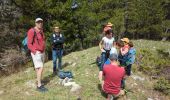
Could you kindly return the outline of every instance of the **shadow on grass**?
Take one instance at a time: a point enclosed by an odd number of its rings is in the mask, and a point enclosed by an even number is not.
[[[53,78],[54,77],[58,76],[57,75],[51,74],[47,76],[42,79],[42,83],[45,85],[47,85]]]
[[[107,98],[107,94],[103,92],[101,85],[102,84],[98,84],[98,88],[100,91],[102,96],[106,98]]]
[[[68,66],[68,65],[72,65],[70,63],[66,62],[62,65],[62,69]]]

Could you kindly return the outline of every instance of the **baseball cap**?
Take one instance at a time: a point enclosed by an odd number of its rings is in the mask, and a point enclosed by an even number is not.
[[[118,59],[118,55],[114,53],[112,54],[110,54],[109,57],[110,60],[117,60]]]
[[[42,21],[44,20],[41,18],[36,18],[35,22]]]

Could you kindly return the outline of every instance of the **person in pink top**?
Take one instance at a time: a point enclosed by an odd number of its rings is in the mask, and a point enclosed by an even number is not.
[[[122,48],[120,48],[121,55],[123,56],[127,54],[129,50],[130,46],[129,45],[130,40],[128,38],[124,38],[120,40],[123,41],[124,45]]]
[[[35,23],[35,27],[32,28],[28,30],[27,35],[28,39],[27,42],[28,48],[31,52],[31,54],[33,61],[36,73],[37,79],[37,90],[41,92],[44,92],[48,90],[41,84],[41,81],[43,69],[45,56],[45,36],[43,30],[43,19],[40,18],[36,18]]]
[[[103,77],[102,88],[104,92],[108,95],[107,98],[109,100],[111,99],[109,98],[118,97],[125,94],[124,90],[121,89],[121,81],[125,76],[125,70],[124,68],[119,66],[118,63],[118,56],[115,54],[111,54],[109,57],[111,64],[105,64],[103,70]]]

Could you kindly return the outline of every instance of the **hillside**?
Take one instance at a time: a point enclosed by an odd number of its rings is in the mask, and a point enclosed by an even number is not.
[[[69,87],[65,87],[59,84],[59,79],[58,77],[54,77],[50,74],[52,74],[52,61],[49,61],[45,63],[43,79],[45,86],[50,90],[46,93],[40,93],[36,91],[35,82],[35,73],[33,67],[31,66],[18,73],[10,75],[11,76],[1,77],[0,80],[0,100],[76,100],[77,96],[82,98],[82,100],[104,100],[105,98],[101,93],[99,86],[98,75],[98,68],[95,63],[95,61],[96,57],[100,55],[99,47],[94,47],[86,50],[81,51],[73,52],[65,56],[64,55],[63,62],[64,66],[63,70],[69,70],[73,72],[74,76],[74,81],[79,84],[82,88],[81,87],[81,92],[78,94],[74,94],[70,93],[70,89]],[[163,94],[154,90],[153,85],[157,80],[152,78],[151,76],[156,74],[155,73],[156,72],[149,71],[151,70],[150,66],[154,67],[159,63],[159,66],[164,65],[168,66],[168,63],[170,66],[170,60],[169,62],[168,58],[170,55],[166,52],[170,52],[170,43],[168,42],[163,42],[143,40],[135,40],[134,42],[137,49],[137,62],[133,67],[133,72],[132,76],[129,77],[126,82],[126,88],[128,92],[125,98],[127,98],[124,100],[169,100],[170,96],[166,95]],[[157,51],[161,51],[161,49],[163,53],[167,53],[165,58],[161,62],[157,61],[158,57],[157,55]],[[146,58],[143,54],[144,51],[148,57],[153,56],[155,61],[153,63],[152,60],[154,59]],[[142,66],[144,65],[148,65],[149,67],[145,69],[146,68]],[[162,75],[157,74],[158,76],[156,77],[160,77]],[[140,55],[141,56],[145,59],[141,59]],[[162,67],[163,70],[166,67]],[[147,74],[149,73],[153,73],[154,74]]]

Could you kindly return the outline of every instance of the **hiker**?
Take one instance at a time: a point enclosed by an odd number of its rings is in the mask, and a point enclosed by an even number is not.
[[[112,96],[113,99],[113,97],[116,98],[120,96],[125,94],[125,91],[121,89],[121,81],[124,77],[125,79],[125,71],[124,67],[120,67],[118,64],[118,56],[115,54],[111,54],[109,57],[111,64],[105,64],[103,68],[103,75],[102,73],[103,79],[101,83],[102,87],[102,90],[105,91],[103,92],[107,94],[107,99],[110,100]]]
[[[112,28],[113,24],[110,22],[108,22],[105,26],[103,30],[103,33],[105,37],[106,31],[110,30],[108,31],[112,32]],[[113,35],[113,34],[112,33],[112,35]]]
[[[113,45],[114,39],[112,36],[112,32],[108,30],[107,32],[106,30],[106,33],[105,37],[103,37],[99,44],[100,49],[102,53],[101,54],[101,63],[99,67],[99,71],[100,69],[99,74],[99,80],[101,81],[102,76],[102,72],[103,66],[106,61],[108,58],[110,54],[110,51]]]
[[[130,40],[128,44],[130,48],[129,49],[127,54],[123,56],[123,59],[125,63],[126,69],[126,73],[129,77],[131,74],[131,69],[132,65],[135,61],[136,50],[133,46],[133,42],[131,41]]]
[[[122,58],[128,53],[130,46],[129,48],[128,42],[129,44],[129,39],[128,38],[124,38],[120,40],[122,41],[120,42],[123,42],[123,44],[120,48],[119,57],[119,61],[122,66],[123,66],[127,65],[125,64],[125,60]]]
[[[116,42],[113,42],[113,45],[110,51],[110,54],[116,54],[118,57],[117,44]],[[110,62],[109,57],[105,63],[106,64],[110,64]]]
[[[36,18],[35,23],[35,27],[30,29],[29,30],[27,33],[28,41],[27,39],[28,43],[27,41],[28,45],[28,48],[31,52],[32,59],[34,64],[35,72],[36,70],[37,82],[37,90],[41,92],[44,92],[48,90],[49,89],[47,89],[42,85],[41,81],[43,69],[45,56],[45,36],[43,30],[43,19],[39,18]]]
[[[63,51],[64,37],[61,33],[59,27],[55,26],[57,27],[54,27],[54,33],[53,33],[51,38],[52,44],[52,51],[53,65],[53,74],[56,74],[57,72],[57,70],[61,70],[62,64],[62,59]],[[58,58],[58,63],[57,61]]]

